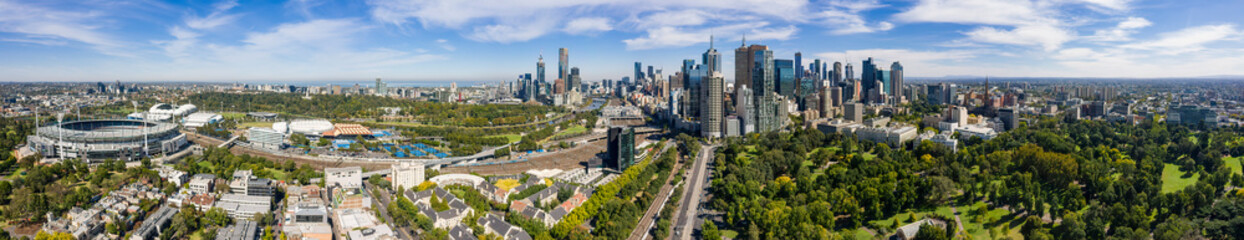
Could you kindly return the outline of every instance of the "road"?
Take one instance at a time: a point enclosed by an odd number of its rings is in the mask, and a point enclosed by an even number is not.
[[[379,192],[381,196],[371,196],[374,202],[373,205],[378,205],[381,216],[389,225],[395,227],[394,231],[399,233],[400,239],[414,239],[410,234],[410,229],[407,227],[400,227],[389,214],[387,207],[393,198],[392,198],[387,190],[381,189],[372,192]],[[370,189],[378,189],[377,187],[364,182],[364,185]]]
[[[655,201],[651,202],[649,207],[634,229],[627,239],[635,240],[646,239],[653,228],[658,214],[668,200],[670,194],[674,187],[669,180],[677,176],[671,174],[661,182],[663,185],[659,191]],[[662,150],[654,155],[653,162],[660,158],[660,154],[664,153],[673,146],[678,144],[673,141],[669,141]],[[682,163],[677,162],[671,169],[672,173],[682,168]]]
[[[694,163],[688,177],[683,197],[672,224],[675,236],[675,239],[692,239],[693,233],[703,223],[704,207],[707,200],[707,191],[704,190],[709,187],[710,177],[711,173],[708,169],[708,163],[711,159],[717,146],[713,145],[702,145],[702,146]]]

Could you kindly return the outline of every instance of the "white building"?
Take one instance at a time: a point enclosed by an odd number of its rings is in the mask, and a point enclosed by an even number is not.
[[[240,194],[224,194],[215,204],[215,206],[224,210],[232,217],[236,219],[248,219],[259,213],[267,213],[271,212],[271,202],[272,197],[268,196],[251,196]]]
[[[214,185],[215,176],[211,174],[195,174],[190,180],[188,186],[189,190],[196,194],[210,193]]]
[[[218,114],[205,112],[201,112],[197,113],[191,114],[183,119],[183,126],[190,128],[195,128],[207,125],[208,124],[215,123],[219,122],[223,120],[222,116]]]
[[[395,191],[399,188],[404,189],[413,189],[425,180],[425,170],[422,161],[415,161],[413,162],[404,162],[392,165],[393,180],[392,185]]]
[[[325,168],[325,180],[326,178],[325,186],[330,186],[339,185],[346,188],[362,188],[362,169],[357,166],[353,167],[337,168]]]
[[[270,128],[251,127],[248,131],[248,138],[249,142],[259,147],[273,150],[277,150],[281,149],[284,143],[284,137],[283,133]]]

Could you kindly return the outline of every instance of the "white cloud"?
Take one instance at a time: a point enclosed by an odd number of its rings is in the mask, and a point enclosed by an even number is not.
[[[563,30],[566,33],[574,35],[588,35],[611,30],[613,29],[610,24],[610,20],[606,18],[594,17],[588,17],[586,18],[580,18],[570,21]]]
[[[436,41],[437,45],[444,49],[448,51],[455,51],[457,47],[455,47],[448,42],[448,40],[444,39],[439,39],[437,40]]]
[[[1064,29],[1047,25],[1023,25],[1010,30],[1006,30],[992,27],[980,27],[974,30],[965,33],[970,39],[978,42],[1001,44],[1033,46],[1038,46],[1047,51],[1051,51],[1060,48],[1062,44],[1069,41],[1074,38],[1072,33]]]
[[[1008,1],[986,0],[920,0],[914,7],[893,16],[897,21],[913,23],[951,23],[969,25],[978,25],[975,29],[964,33],[968,40],[982,43],[1015,45],[1039,47],[1047,51],[1057,50],[1064,44],[1077,38],[1072,28],[1089,18],[1098,16],[1073,15],[1063,11],[1069,8],[1080,7],[1097,10],[1105,9],[1110,11],[1098,11],[1106,15],[1128,9],[1130,0],[1014,0]],[[1145,26],[1147,21],[1141,18],[1129,19],[1119,26],[1129,27],[1121,35],[1126,36],[1134,29]]]
[[[618,30],[645,32],[659,31],[668,27],[698,31],[729,26],[747,22],[766,22],[790,25],[809,23],[822,23],[836,35],[890,30],[894,25],[888,22],[867,23],[859,13],[882,6],[875,0],[836,0],[828,2],[813,3],[803,0],[690,0],[678,1],[656,0],[592,0],[578,1],[500,0],[467,1],[449,0],[368,0],[372,18],[378,21],[398,25],[416,22],[426,28],[445,28],[458,31],[470,40],[503,43],[527,41],[555,32],[579,35]],[[823,11],[836,11],[826,15]],[[573,18],[585,15],[593,17]]]
[[[1159,39],[1123,45],[1120,47],[1128,49],[1151,50],[1162,54],[1169,55],[1179,54],[1204,50],[1206,44],[1226,40],[1239,40],[1244,33],[1236,29],[1236,25],[1230,24],[1221,24],[1219,25],[1207,25],[1187,28],[1172,32],[1160,34]]]
[[[102,32],[101,28],[107,25],[107,21],[102,20],[103,14],[96,11],[84,11],[80,12],[45,8],[38,6],[8,1],[0,1],[0,32],[14,33],[21,36],[7,40],[48,45],[64,45],[64,40],[87,44],[101,53],[119,56],[131,56],[131,54],[121,49],[125,45],[119,40]]]
[[[743,23],[716,27],[711,29],[694,29],[671,27],[662,27],[646,31],[648,35],[637,38],[623,40],[629,50],[644,50],[669,47],[682,47],[706,43],[710,40],[710,35],[720,39],[730,39],[741,38],[745,34],[748,40],[752,41],[769,40],[786,40],[792,38],[799,29],[793,25],[770,27],[768,22],[754,22],[752,23]]]
[[[1136,17],[1130,17],[1121,22],[1114,27],[1109,29],[1097,30],[1093,36],[1088,38],[1095,41],[1109,42],[1130,41],[1131,39],[1131,35],[1135,33],[1138,29],[1150,26],[1153,24],[1144,18]]]

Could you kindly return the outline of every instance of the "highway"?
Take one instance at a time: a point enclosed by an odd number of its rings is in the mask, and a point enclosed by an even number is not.
[[[674,231],[675,239],[692,239],[693,233],[703,222],[705,207],[708,198],[706,189],[711,186],[709,185],[711,172],[708,168],[708,164],[714,154],[715,145],[703,145],[700,150],[690,172],[688,172],[689,177],[686,182],[686,186],[682,200],[677,211],[672,225]]]

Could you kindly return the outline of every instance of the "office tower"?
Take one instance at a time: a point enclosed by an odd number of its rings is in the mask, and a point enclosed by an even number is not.
[[[870,96],[874,91],[873,89],[878,87],[876,83],[878,79],[876,66],[873,63],[873,59],[870,57],[863,61],[861,76],[862,89],[865,93],[865,99],[871,102],[877,96]]]
[[[824,61],[819,64],[821,64],[819,69],[821,70],[820,75],[820,79],[825,80],[829,79],[829,74],[828,76],[829,71],[828,66],[828,62]]]
[[[817,81],[813,80],[810,78],[804,78],[799,80],[795,90],[798,100],[800,110],[803,111],[810,109],[819,109],[814,106],[821,105],[813,98],[817,98],[818,87],[816,89]]]
[[[895,100],[894,101],[895,104],[900,104],[904,102],[903,97],[903,87],[904,83],[903,78],[903,66],[897,61],[892,63],[890,71],[890,84],[892,89],[891,93]]]
[[[609,168],[619,171],[623,171],[634,162],[634,129],[627,127],[611,127],[608,131],[607,139],[608,143],[608,152],[609,158],[605,165]]]
[[[956,104],[958,101],[957,89],[957,85],[952,83],[947,85],[943,89],[945,96],[944,96],[942,104]]]
[[[856,79],[854,73],[853,67],[851,63],[847,63],[845,67],[844,73],[845,73],[844,79]]]
[[[820,70],[822,60],[820,59],[814,59],[812,64],[811,67],[812,78],[819,81],[819,80],[823,80],[823,78],[821,78],[820,74],[821,68]]]
[[[883,69],[878,69],[875,76],[880,84],[876,86],[881,89],[881,92],[886,94],[890,96],[894,95],[894,89],[891,84],[892,83],[891,78],[891,72]]]
[[[561,94],[565,92],[566,88],[566,84],[564,79],[558,78],[560,79],[556,79],[554,84],[553,91],[554,94]]]
[[[672,118],[679,118],[682,114],[678,111],[682,109],[680,106],[680,99],[682,99],[683,89],[673,89],[668,97],[668,102],[667,100],[668,105],[667,107]]]
[[[641,79],[645,77],[642,71],[642,63],[640,62],[635,62],[634,65],[634,78],[637,80]]]
[[[827,95],[831,101],[828,102],[830,102],[830,106],[835,107],[841,106],[842,102],[843,92],[842,87],[838,87],[837,86],[828,88],[829,90],[829,94],[827,94]]]
[[[852,121],[856,123],[863,123],[863,112],[864,104],[858,103],[849,103],[845,105],[844,118],[849,121]]]
[[[926,86],[926,98],[928,103],[932,105],[939,105],[944,104],[945,95],[944,90],[945,83],[940,83],[942,84],[938,84],[930,85]]]
[[[700,94],[704,99],[701,104],[701,128],[703,137],[721,137],[723,133],[722,128],[724,116],[724,108],[723,104],[724,98],[724,77],[718,72],[710,72],[704,80],[702,86],[704,92]],[[704,70],[707,71],[707,65]]]
[[[795,55],[794,63],[795,67],[795,75],[796,79],[803,79],[804,67],[802,64],[802,56],[801,52],[796,52]]]
[[[652,65],[648,65],[648,81],[658,80],[657,79],[657,75],[653,71]]]
[[[688,78],[688,91],[689,99],[685,99],[690,101],[687,111],[687,116],[693,119],[700,120],[702,111],[701,110],[702,102],[704,97],[703,92],[704,83],[707,79],[708,75],[710,74],[704,65],[694,65],[690,71]]]
[[[694,69],[695,65],[694,59],[684,59],[680,74],[682,74],[680,80],[683,81],[683,88],[690,88],[690,81],[689,77],[691,69]]]
[[[381,78],[376,78],[375,88],[376,94],[376,95],[381,96],[386,96],[388,95],[388,91],[387,86],[384,82],[382,82]]]
[[[752,45],[751,47],[747,47],[745,43],[745,37],[742,45],[735,50],[735,87],[746,86],[755,90],[755,86],[751,86],[753,73],[752,73],[754,61],[753,53],[759,50],[767,50],[767,47],[762,45]]]
[[[568,48],[559,48],[559,74],[558,78],[564,79],[568,78],[569,71]]]
[[[844,80],[843,75],[843,67],[841,63],[842,62],[834,62],[833,67],[832,73],[831,82],[832,85],[836,85],[840,83]]]
[[[713,40],[710,34],[710,47],[702,56],[702,64],[706,65],[710,72],[721,72],[721,56],[713,46]]]
[[[539,86],[537,85],[543,83],[546,81],[545,74],[545,64],[542,57],[542,53],[539,57],[537,64],[537,73],[535,81],[532,85],[535,86]]]
[[[1018,119],[1013,108],[1002,108],[998,110],[998,114],[1000,119],[1003,123],[1004,126],[1004,130],[1009,131],[1017,127],[1018,127]]]
[[[870,103],[883,103],[885,100],[885,96],[886,94],[883,87],[884,83],[880,80],[875,80],[873,86],[877,86],[870,90],[866,90],[868,97],[865,102]]]
[[[567,82],[567,87],[566,91],[579,91],[581,82],[580,71],[578,67],[572,67],[570,73],[570,78]]]
[[[781,95],[790,98],[795,97],[794,92],[795,88],[794,63],[792,60],[782,59],[776,59],[774,62],[774,77],[776,85],[775,90]]]
[[[774,79],[774,61],[772,55],[772,51],[767,49],[765,46],[753,45],[753,49],[759,46],[760,50],[751,52],[754,58],[752,73],[751,85],[756,106],[756,132],[765,132],[777,130],[777,108],[776,85]]]
[[[745,134],[753,132],[755,121],[753,94],[751,89],[746,86],[738,86],[735,90],[735,95],[733,100],[735,101],[735,115],[737,115],[740,121],[740,128],[741,126],[740,134]]]

